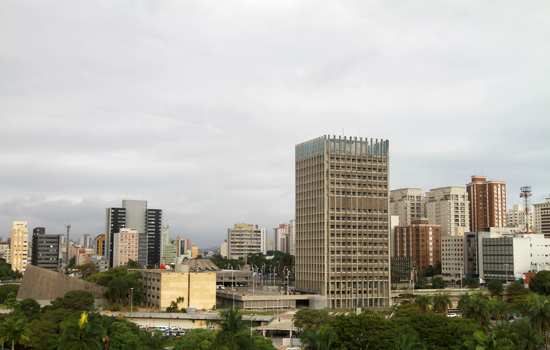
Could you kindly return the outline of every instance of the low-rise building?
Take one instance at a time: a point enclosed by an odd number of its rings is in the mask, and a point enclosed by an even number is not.
[[[544,234],[550,237],[550,197],[548,197],[545,202],[541,203],[534,204],[534,218],[535,232]]]
[[[183,298],[183,303],[178,304],[181,307],[202,310],[209,310],[215,308],[216,304],[216,271],[202,268],[186,262],[185,264],[176,264],[176,270],[163,270],[157,269],[139,270],[142,275],[146,305],[163,311],[179,298]]]
[[[481,241],[481,254],[483,259],[481,265],[483,270],[482,277],[485,281],[494,280],[513,281],[524,277],[524,274],[531,272],[536,272],[544,270],[550,270],[550,239],[541,234],[526,234],[521,235],[494,237],[488,238],[484,237]]]

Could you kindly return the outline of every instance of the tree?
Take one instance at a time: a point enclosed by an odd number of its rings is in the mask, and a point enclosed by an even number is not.
[[[531,280],[529,284],[529,288],[534,292],[540,294],[546,295],[550,295],[550,271],[540,271],[535,274],[535,275]]]
[[[441,289],[445,288],[445,282],[442,277],[433,277],[432,280],[432,288],[437,289]]]
[[[33,299],[25,299],[18,303],[18,308],[27,319],[27,320],[31,320],[36,318],[39,316],[41,308],[39,304]]]
[[[529,293],[529,289],[525,289],[523,282],[520,282],[516,281],[511,283],[506,287],[505,293],[506,297],[509,302],[513,303],[521,299]]]
[[[465,278],[464,279],[463,284],[469,288],[479,288],[480,285],[479,280],[478,278],[471,277],[467,277]]]
[[[432,297],[432,301],[433,309],[436,313],[442,313],[446,314],[448,309],[448,308],[452,306],[451,300],[448,294],[445,294],[441,293]]]
[[[0,286],[0,304],[4,304],[9,297],[15,297],[17,294],[19,287],[18,285],[8,284],[9,285],[4,285]]]
[[[72,317],[64,321],[61,325],[61,333],[59,338],[58,349],[61,350],[99,350],[103,348],[103,337],[106,333],[99,320],[94,314],[90,315],[85,311],[81,313],[79,318]]]
[[[548,344],[548,339],[547,334],[550,327],[550,298],[542,295],[536,294],[531,294],[527,296],[526,301],[524,312],[529,318],[533,327],[544,337],[544,343],[546,348]]]
[[[214,331],[205,329],[194,329],[185,333],[185,335],[175,342],[174,350],[185,350],[189,349],[204,350],[211,350],[213,346],[215,339],[216,335]]]
[[[64,297],[55,299],[52,303],[52,308],[60,308],[73,310],[78,311],[91,311],[94,307],[94,296],[90,292],[77,290],[75,291],[70,291],[65,294]]]
[[[126,265],[128,269],[139,269],[143,268],[139,263],[135,261],[130,259]]]
[[[429,311],[431,303],[432,300],[430,296],[424,295],[417,295],[415,299],[415,303],[419,308],[421,312],[425,313]]]
[[[166,309],[166,312],[184,312],[187,310],[184,308],[179,309],[179,304],[184,303],[184,297],[178,297],[176,300],[171,302],[170,307],[169,305]]]
[[[504,302],[501,298],[493,297],[487,300],[487,305],[489,312],[491,318],[497,321],[506,321],[510,313],[510,309],[509,305]]]
[[[25,318],[22,314],[18,313],[13,313],[5,319],[0,325],[0,333],[5,339],[5,341],[11,344],[11,349],[14,350],[16,345],[23,343],[27,340],[26,336],[24,334],[26,322]]]
[[[331,350],[335,342],[335,335],[333,330],[328,326],[322,326],[318,329],[313,329],[305,331],[300,338],[305,347],[306,350]]]
[[[98,272],[95,264],[90,262],[82,265],[77,266],[77,268],[80,272],[81,277],[84,279],[85,279],[94,274]]]
[[[489,324],[490,316],[490,312],[488,302],[486,297],[478,293],[464,295],[460,298],[458,306],[462,313],[464,317],[469,318],[475,320],[483,327],[487,327]]]
[[[319,329],[322,325],[329,321],[330,316],[327,310],[301,309],[296,312],[294,316],[294,324],[298,329],[303,331]]]
[[[504,290],[502,281],[496,280],[492,280],[487,283],[487,287],[489,291],[492,296],[500,296],[503,294],[503,290]]]

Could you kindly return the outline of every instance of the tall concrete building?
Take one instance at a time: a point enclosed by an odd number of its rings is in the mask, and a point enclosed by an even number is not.
[[[534,228],[534,214],[533,216],[534,209],[532,208],[529,209],[526,216],[524,205],[514,204],[507,212],[507,220],[506,218],[507,227],[516,228],[520,231],[525,232],[526,225],[526,221],[527,221],[530,233]]]
[[[95,249],[95,254],[98,256],[105,256],[106,236],[104,233],[100,233],[102,234],[97,235],[95,239],[94,245]]]
[[[296,263],[295,267],[296,289],[303,292],[316,293],[326,297],[329,308],[377,308],[390,306],[389,205],[388,179],[389,175],[389,142],[385,140],[328,136],[323,136],[295,146],[296,192]]]
[[[138,259],[139,264],[143,266],[158,267],[160,263],[161,230],[162,226],[162,210],[158,209],[147,209],[147,201],[137,200],[122,200],[122,207],[106,208],[106,250],[109,266],[113,266],[113,239],[114,233],[119,232],[121,228],[128,228],[136,230],[139,236]]]
[[[177,249],[176,248],[175,242],[172,241],[170,235],[170,230],[168,225],[164,225],[162,229],[161,238],[161,254],[160,263],[166,265],[171,264],[175,264],[176,262]]]
[[[296,248],[296,242],[295,225],[295,221],[294,219],[289,221],[289,254],[293,256],[295,256]]]
[[[134,229],[122,228],[118,232],[114,233],[113,238],[113,267],[122,266],[127,264],[130,260],[137,261],[139,252],[139,232]]]
[[[10,263],[10,243],[8,242],[0,242],[0,258],[5,260],[6,263]]]
[[[46,234],[46,229],[43,227],[36,227],[33,229],[32,242],[31,264],[39,267],[53,270],[57,270],[59,266],[59,251],[60,235],[53,234]]]
[[[546,202],[534,204],[534,223],[536,233],[541,233],[550,238],[550,196],[544,201]]]
[[[26,268],[28,261],[28,227],[27,222],[23,221],[13,221],[12,226],[10,240],[10,261],[13,271],[24,272]]]
[[[469,204],[470,222],[470,231],[475,232],[488,231],[490,227],[506,227],[507,206],[506,191],[506,183],[502,181],[488,181],[486,177],[482,176],[472,176],[471,181],[467,186]]]
[[[446,280],[460,285],[462,280],[465,276],[465,237],[460,235],[450,236],[442,237],[441,242],[441,269],[443,277]]]
[[[469,203],[467,197],[467,193],[465,187],[444,187],[432,189],[426,194],[426,208],[428,221],[432,224],[436,224],[441,226],[441,232],[442,236],[455,235],[462,235],[466,232],[470,226],[469,209]]]
[[[265,253],[265,244],[266,239],[265,234],[265,229],[257,225],[253,224],[239,223],[228,229],[228,236],[227,240],[228,244],[228,253],[230,259],[236,259],[245,258],[249,255],[254,254]]]
[[[286,253],[289,253],[290,248],[289,233],[290,229],[289,224],[279,224],[278,227],[274,228],[275,244],[275,250]]]
[[[176,256],[178,257],[191,254],[191,241],[188,239],[178,236],[175,241],[176,251]]]
[[[425,196],[423,190],[419,188],[403,188],[390,191],[390,211],[391,215],[399,216],[399,223],[405,226],[410,225],[412,221],[421,219],[426,217],[425,209]]]
[[[429,224],[427,219],[421,219],[413,221],[410,225],[404,226],[397,226],[395,230],[395,238],[394,257],[406,257],[410,259],[414,267],[420,270],[424,270],[430,266],[435,266],[441,263],[441,227],[438,225]]]

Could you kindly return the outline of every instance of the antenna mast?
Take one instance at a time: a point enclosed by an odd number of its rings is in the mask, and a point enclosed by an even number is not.
[[[531,187],[529,186],[524,186],[520,188],[520,198],[524,198],[524,202],[525,222],[525,233],[529,233],[529,199],[532,195]]]

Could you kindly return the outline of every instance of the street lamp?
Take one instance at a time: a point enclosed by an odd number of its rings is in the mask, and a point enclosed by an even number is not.
[[[130,313],[134,312],[133,311],[133,293],[134,289],[132,286],[130,289]]]

